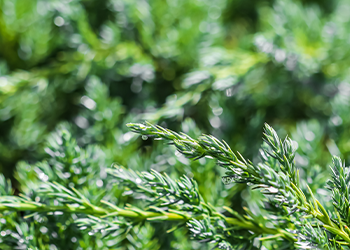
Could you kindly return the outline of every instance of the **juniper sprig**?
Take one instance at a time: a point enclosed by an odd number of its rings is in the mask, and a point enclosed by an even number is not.
[[[100,205],[94,204],[74,188],[67,188],[57,183],[45,182],[37,191],[34,199],[23,195],[19,197],[13,196],[3,196],[0,200],[0,211],[27,211],[35,213],[55,213],[84,214],[87,218],[80,218],[77,222],[81,228],[90,228],[91,232],[102,231],[109,232],[123,229],[127,232],[129,227],[145,222],[172,221],[178,223],[170,231],[174,230],[180,226],[186,225],[190,228],[198,227],[198,222],[201,226],[204,220],[208,220],[225,228],[221,230],[221,234],[227,235],[219,237],[218,228],[210,226],[205,230],[214,229],[210,233],[199,236],[198,230],[190,229],[193,239],[207,237],[205,241],[216,242],[221,246],[240,244],[245,244],[242,241],[250,241],[260,234],[275,234],[293,241],[293,235],[282,229],[269,228],[258,222],[252,217],[240,215],[229,208],[224,207],[219,210],[203,200],[198,192],[196,181],[184,176],[179,180],[175,181],[155,171],[139,173],[116,165],[107,171],[116,178],[121,185],[127,186],[130,190],[125,193],[143,193],[150,202],[144,209],[128,205],[123,209],[102,199]],[[237,237],[233,237],[238,229],[241,241],[237,242]],[[229,217],[222,214],[225,210],[231,215]],[[109,221],[111,217],[123,218],[115,220]],[[53,202],[57,204],[47,204]]]
[[[266,124],[264,128],[263,146],[260,151],[261,162],[257,164],[245,159],[240,153],[234,153],[226,142],[209,135],[202,135],[197,140],[183,133],[178,133],[150,123],[143,124],[127,124],[133,131],[143,135],[165,140],[175,145],[178,151],[188,158],[196,160],[205,157],[215,158],[226,174],[221,178],[225,184],[233,183],[246,183],[254,189],[259,189],[266,198],[264,202],[268,217],[262,216],[242,206],[243,213],[224,205],[213,205],[205,200],[199,190],[196,180],[185,175],[175,180],[165,173],[161,173],[155,170],[140,172],[115,164],[103,171],[109,175],[103,180],[108,183],[106,192],[96,191],[97,196],[91,196],[85,187],[91,183],[86,180],[78,181],[66,174],[73,163],[75,169],[86,165],[90,156],[99,152],[97,147],[88,153],[78,147],[67,131],[56,135],[60,142],[47,150],[54,159],[51,163],[57,173],[57,177],[47,163],[38,165],[35,169],[37,181],[26,188],[26,194],[13,195],[10,185],[2,176],[0,180],[0,212],[22,211],[26,213],[26,218],[46,216],[68,215],[75,218],[74,222],[80,230],[88,230],[90,235],[100,234],[118,244],[131,235],[135,235],[135,229],[155,223],[169,223],[168,234],[183,227],[187,228],[191,239],[204,243],[214,244],[219,249],[261,249],[261,242],[271,241],[277,239],[287,242],[284,246],[306,249],[346,249],[350,244],[349,215],[349,171],[337,156],[333,158],[332,177],[327,186],[332,192],[334,212],[329,211],[319,202],[310,188],[301,179],[294,160],[295,154],[294,142],[287,137],[282,141],[271,127]],[[121,191],[124,201],[136,201],[131,204],[117,201],[112,193]],[[96,176],[97,170],[94,159],[90,159]],[[65,176],[77,184],[59,180]],[[76,149],[74,154],[64,153],[68,149]],[[99,178],[99,185],[105,185]],[[254,240],[259,239],[260,244]]]
[[[196,140],[184,134],[179,134],[170,130],[149,123],[143,124],[133,124],[131,123],[127,125],[135,132],[148,136],[169,141],[175,145],[178,151],[189,158],[193,158],[197,159],[202,157],[209,156],[217,159],[219,164],[226,170],[226,176],[223,177],[223,181],[227,183],[232,182],[243,182],[261,190],[263,194],[271,196],[282,206],[286,208],[290,214],[300,213],[303,218],[313,218],[322,223],[322,228],[334,236],[329,239],[339,245],[350,245],[350,231],[347,222],[349,208],[347,188],[348,170],[341,163],[339,157],[334,157],[332,170],[333,172],[332,180],[329,182],[329,186],[333,193],[334,206],[341,212],[335,211],[336,216],[332,216],[315,197],[311,189],[306,185],[308,190],[309,200],[301,188],[299,174],[294,162],[295,152],[292,140],[287,137],[282,143],[274,130],[269,125],[265,124],[263,141],[267,144],[260,151],[263,162],[254,165],[251,161],[245,159],[240,153],[235,154],[230,148],[225,141],[221,141],[212,136],[206,135],[201,136]],[[338,215],[341,214],[342,218]]]

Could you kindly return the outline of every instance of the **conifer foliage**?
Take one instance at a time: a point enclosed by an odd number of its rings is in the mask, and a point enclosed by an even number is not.
[[[146,228],[158,223],[169,225],[168,235],[186,227],[187,237],[202,244],[212,244],[219,249],[261,249],[263,242],[284,241],[284,247],[304,249],[346,249],[350,243],[349,216],[349,170],[338,156],[334,156],[327,188],[331,191],[334,209],[328,210],[324,207],[304,180],[300,179],[299,170],[294,161],[295,153],[294,143],[290,138],[280,139],[273,128],[265,124],[263,138],[264,143],[260,151],[261,159],[258,164],[246,159],[238,152],[234,153],[227,143],[209,135],[202,135],[197,140],[184,133],[178,133],[157,125],[130,123],[127,125],[132,131],[148,137],[167,141],[174,145],[179,153],[193,160],[198,160],[203,157],[213,158],[224,171],[223,181],[230,193],[228,185],[232,183],[244,183],[261,192],[267,216],[261,216],[244,207],[244,213],[240,213],[232,208],[207,202],[199,190],[196,180],[185,175],[177,179],[154,170],[140,172],[115,164],[101,171],[96,163],[101,155],[100,149],[93,146],[85,150],[80,148],[67,130],[61,130],[55,135],[58,143],[51,143],[46,151],[52,156],[49,160],[29,167],[19,174],[35,175],[35,181],[29,184],[22,175],[22,180],[27,186],[25,193],[14,195],[10,183],[1,175],[1,186],[0,209],[3,213],[1,224],[2,248],[37,249],[36,245],[44,247],[44,243],[38,239],[49,233],[59,241],[59,234],[65,234],[70,231],[71,245],[81,237],[90,237],[91,243],[97,239],[96,246],[116,247],[127,239],[132,245],[133,239]],[[130,203],[120,202],[115,195],[122,190],[124,197],[133,197]],[[151,249],[153,240],[140,242]],[[66,225],[60,228],[56,226],[58,222]],[[20,212],[26,213],[24,217],[18,217]]]
[[[350,120],[349,116],[350,92],[349,0],[250,0],[184,0],[0,0],[0,249],[62,250],[75,249],[161,250],[166,249],[194,250],[225,249],[277,250],[284,249],[350,249],[349,234],[350,215],[349,204]]]

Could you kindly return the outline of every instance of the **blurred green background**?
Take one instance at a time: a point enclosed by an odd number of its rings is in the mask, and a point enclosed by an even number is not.
[[[45,150],[48,138],[65,126],[82,150],[93,144],[102,149],[103,159],[96,164],[100,167],[116,162],[133,169],[148,170],[152,168],[169,173],[175,177],[185,174],[196,179],[205,198],[214,204],[235,206],[239,211],[248,198],[246,193],[241,193],[242,187],[228,189],[221,184],[220,171],[209,159],[192,162],[175,154],[175,150],[163,143],[144,140],[129,132],[125,123],[149,121],[177,131],[183,131],[195,137],[202,133],[211,134],[226,141],[232,148],[253,161],[257,160],[264,121],[274,127],[282,138],[289,134],[298,146],[296,161],[302,176],[314,190],[323,185],[332,154],[339,155],[348,163],[350,159],[350,101],[350,2],[346,0],[294,0],[245,1],[241,0],[94,0],[0,0],[0,171],[13,180],[17,190],[24,190],[29,177],[21,177],[18,170],[53,157],[51,150]],[[158,249],[186,249],[176,237],[182,238],[181,231],[170,238],[157,238]]]

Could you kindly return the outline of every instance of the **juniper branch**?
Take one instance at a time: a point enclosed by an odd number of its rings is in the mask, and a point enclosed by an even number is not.
[[[92,205],[88,206],[84,206],[60,205],[62,206],[49,205],[42,203],[32,201],[26,198],[9,196],[7,197],[1,197],[0,202],[0,211],[25,211],[41,213],[64,212],[64,213],[81,214],[96,216],[103,216],[112,214],[115,216],[119,216],[139,220],[151,220],[154,218],[162,218],[158,220],[176,221],[180,220],[184,220],[185,218],[177,213],[159,213],[139,210],[139,209],[136,210],[132,208],[125,209],[114,207],[116,209],[108,209]]]
[[[183,133],[177,133],[167,129],[147,123],[146,125],[140,124],[127,124],[135,132],[169,141],[174,144],[179,151],[189,158],[196,159],[207,156],[217,159],[219,164],[227,171],[222,181],[229,183],[233,181],[245,183],[259,189],[265,194],[273,197],[275,202],[288,210],[289,214],[299,212],[305,218],[314,218],[322,223],[323,232],[329,231],[328,234],[313,230],[311,224],[296,224],[296,227],[302,226],[298,235],[283,228],[264,225],[257,217],[247,210],[247,215],[243,216],[227,207],[217,208],[205,202],[199,192],[196,181],[185,176],[178,180],[174,180],[165,174],[161,174],[153,170],[149,172],[137,172],[116,165],[106,171],[117,179],[119,184],[131,193],[141,193],[147,197],[148,205],[144,209],[128,205],[124,209],[107,201],[92,202],[78,190],[74,188],[68,188],[58,183],[52,182],[46,182],[29,197],[23,195],[19,196],[11,196],[4,179],[0,179],[3,187],[0,199],[0,211],[24,211],[36,213],[48,213],[61,212],[69,214],[81,214],[82,218],[76,222],[80,225],[89,226],[94,229],[108,228],[109,231],[118,230],[122,227],[126,228],[126,233],[133,225],[148,221],[169,221],[178,222],[180,226],[187,224],[194,239],[215,242],[225,249],[232,249],[230,244],[239,230],[244,230],[238,234],[249,239],[264,235],[270,235],[261,240],[281,237],[292,242],[299,240],[307,239],[317,245],[325,245],[331,241],[335,249],[342,245],[350,245],[350,232],[348,228],[349,206],[349,193],[348,189],[349,171],[338,157],[334,158],[332,170],[332,179],[328,184],[328,188],[332,190],[334,205],[336,209],[334,217],[322,206],[308,186],[309,200],[301,188],[299,178],[299,173],[294,164],[295,151],[292,140],[287,137],[283,142],[279,139],[276,132],[269,126],[265,124],[264,137],[265,145],[260,152],[263,161],[258,164],[254,164],[239,153],[234,153],[225,141],[221,141],[212,136],[206,135],[194,139]],[[308,246],[298,241],[299,246],[307,248]],[[304,237],[299,235],[305,229]],[[327,235],[335,235],[330,240]],[[231,215],[224,215],[224,210]],[[341,197],[342,192],[346,197]]]
[[[323,223],[323,227],[328,231],[338,236],[342,240],[337,241],[339,244],[350,243],[350,231],[340,218],[337,220],[332,219],[326,210],[314,196],[312,190],[307,186],[311,198],[309,202],[300,187],[299,173],[294,164],[295,150],[291,140],[287,137],[282,143],[277,134],[269,125],[265,124],[264,133],[264,141],[269,148],[261,151],[263,163],[254,164],[250,161],[243,158],[239,153],[235,154],[225,141],[221,141],[212,136],[204,135],[200,137],[196,140],[182,133],[179,134],[173,131],[146,122],[145,125],[132,123],[126,124],[133,131],[140,134],[157,138],[172,142],[176,147],[178,151],[187,157],[196,159],[207,156],[217,159],[219,164],[226,169],[226,176],[222,180],[227,183],[234,181],[246,183],[261,189],[264,194],[272,195],[279,203],[289,209],[290,213],[294,213],[298,211],[315,218]],[[338,180],[340,175],[347,175],[343,179],[348,180],[348,172],[342,172],[340,168],[336,167],[337,171],[333,170],[335,176],[332,180]],[[348,189],[346,185],[333,181],[333,186],[340,185],[339,190]],[[280,164],[271,164],[271,158],[278,161]],[[342,208],[343,215],[348,215]],[[344,200],[345,208],[349,207]]]
[[[37,196],[33,199],[23,195],[19,196],[4,196],[0,197],[0,211],[24,211],[38,213],[51,213],[58,212],[87,215],[90,219],[81,219],[77,222],[85,224],[96,223],[106,217],[120,217],[129,220],[134,223],[144,221],[154,222],[155,221],[169,221],[192,224],[204,219],[216,221],[221,220],[236,229],[253,231],[256,235],[269,234],[277,234],[286,239],[294,241],[294,235],[282,229],[276,228],[269,228],[257,222],[252,218],[242,216],[228,208],[223,208],[231,214],[231,216],[226,216],[219,212],[209,204],[205,203],[198,192],[196,181],[184,177],[178,181],[172,181],[167,175],[162,175],[155,171],[139,173],[116,165],[114,169],[109,169],[108,172],[118,178],[121,184],[132,187],[135,192],[139,191],[148,195],[150,200],[153,201],[147,209],[142,209],[129,205],[124,208],[120,208],[106,201],[102,200],[100,205],[93,204],[83,195],[77,190],[73,188],[67,188],[57,183],[46,182],[36,193]],[[172,199],[172,195],[178,197],[177,202],[168,202]],[[46,201],[53,201],[59,202],[59,205],[53,205]],[[159,204],[167,205],[165,206],[159,206]],[[158,201],[162,203],[154,203]]]
[[[185,222],[193,220],[200,220],[205,218],[205,216],[201,215],[192,216],[191,214],[181,211],[165,212],[167,211],[157,212],[152,212],[143,210],[130,206],[123,209],[114,206],[110,208],[104,208],[92,205],[80,205],[82,206],[64,205],[59,206],[49,205],[43,203],[32,201],[27,197],[3,196],[0,200],[0,211],[17,211],[15,212],[25,211],[39,213],[46,213],[61,212],[75,214],[82,214],[101,217],[106,216],[118,216],[137,221],[141,221],[145,220],[150,221],[174,221]],[[250,221],[240,218],[225,217],[223,214],[213,214],[212,217],[217,217],[222,219],[232,226],[240,227],[240,228],[253,231],[260,234],[274,234],[283,233],[284,237],[290,239],[291,235],[287,232],[283,232],[283,230],[269,228],[255,224]],[[108,202],[101,201],[107,204]]]

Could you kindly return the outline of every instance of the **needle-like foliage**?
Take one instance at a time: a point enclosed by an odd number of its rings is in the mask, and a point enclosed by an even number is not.
[[[100,244],[119,245],[126,241],[132,242],[135,231],[156,223],[170,223],[171,227],[166,232],[170,234],[187,226],[190,238],[203,244],[209,243],[220,249],[262,249],[262,242],[280,240],[286,242],[283,247],[306,249],[346,249],[350,243],[349,216],[349,194],[348,190],[349,172],[339,157],[334,157],[331,178],[327,186],[332,192],[334,212],[326,210],[306,184],[306,191],[294,161],[295,153],[294,142],[288,137],[282,142],[272,128],[265,123],[263,142],[261,153],[261,162],[257,163],[247,160],[239,153],[234,153],[226,142],[212,136],[204,135],[194,139],[183,133],[177,133],[159,126],[147,124],[127,124],[133,131],[149,137],[165,140],[173,144],[182,155],[195,160],[204,157],[214,158],[226,172],[222,179],[225,184],[236,183],[246,183],[254,189],[259,189],[265,197],[265,207],[268,217],[253,213],[250,209],[243,207],[244,214],[226,206],[214,206],[204,199],[195,180],[186,176],[176,179],[155,170],[140,172],[114,164],[106,170],[110,184],[98,199],[88,194],[81,181],[73,185],[66,181],[72,176],[50,172],[49,168],[39,166],[36,170],[38,184],[28,187],[27,194],[13,195],[8,182],[1,176],[0,181],[1,185],[0,210],[6,212],[15,211],[28,213],[26,218],[44,219],[53,216],[63,216],[67,221],[75,217],[73,224],[82,232],[87,231],[90,237],[102,236]],[[55,134],[63,140],[49,151],[55,160],[66,164],[59,169],[70,168],[70,164],[75,164],[89,156],[80,149],[70,137],[68,132]],[[2,231],[3,243],[19,247],[32,244],[24,237],[18,223],[15,232]],[[135,204],[121,203],[113,199],[112,193],[122,189],[124,198],[132,196],[135,200]],[[73,149],[77,152],[73,157],[68,151]],[[67,153],[52,153],[55,147],[58,152],[62,150]],[[34,230],[35,223],[25,230]],[[17,237],[18,243],[13,242]]]

